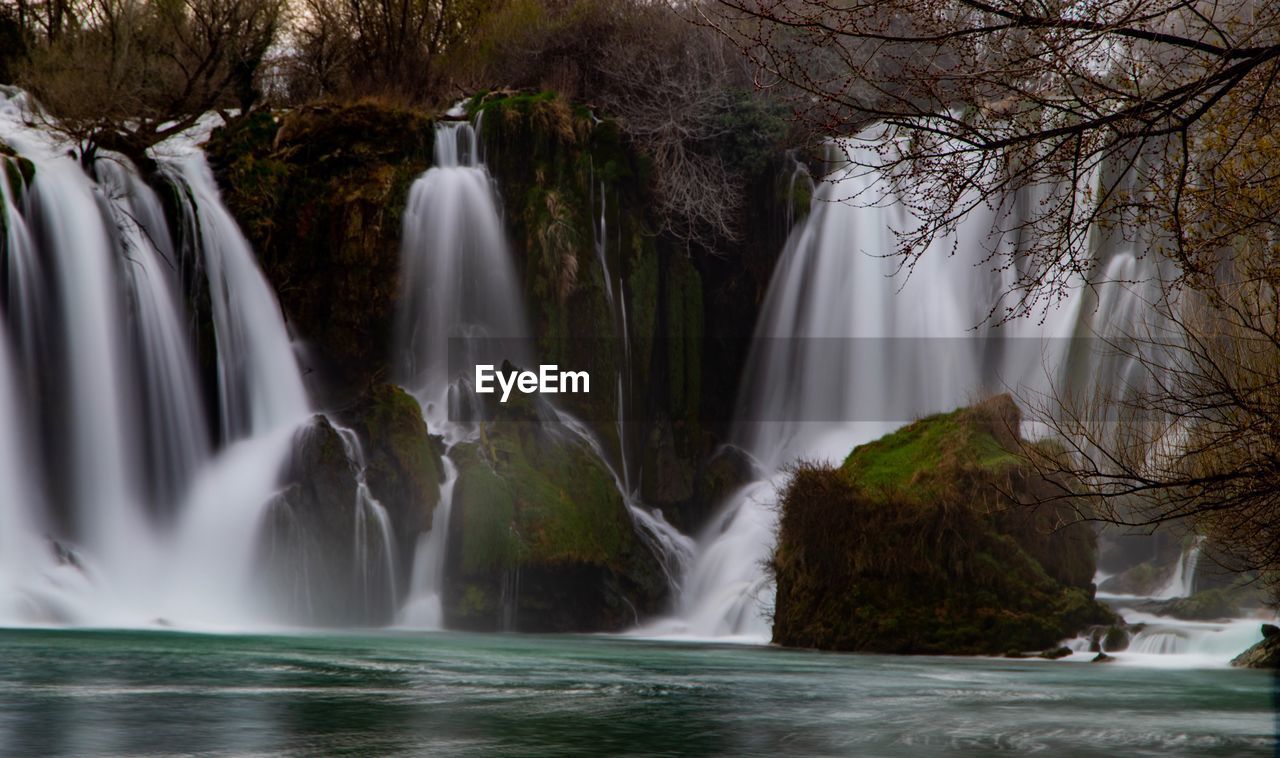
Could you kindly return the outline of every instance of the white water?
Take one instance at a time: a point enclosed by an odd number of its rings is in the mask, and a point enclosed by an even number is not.
[[[432,429],[460,421],[459,392],[471,384],[476,363],[501,364],[504,358],[521,365],[529,365],[525,342],[529,334],[520,288],[503,229],[492,179],[479,159],[478,133],[469,123],[442,123],[436,129],[435,164],[413,183],[405,212],[402,245],[402,291],[397,340],[399,381],[419,398]]]
[[[365,605],[365,618],[372,618],[375,611],[371,601],[380,595],[390,599],[393,604],[399,599],[396,577],[395,543],[390,517],[385,507],[372,495],[367,482],[367,464],[359,438],[354,430],[341,426],[332,419],[328,420],[342,440],[346,455],[356,473],[356,499],[353,510],[352,540],[355,566],[358,573]]]
[[[223,432],[227,440],[264,433],[283,425],[296,424],[309,413],[309,404],[292,345],[275,295],[261,272],[249,244],[222,202],[215,182],[201,151],[192,149],[175,161],[173,167],[192,195],[187,210],[194,228],[199,230],[203,260],[208,281],[217,344]]]
[[[435,134],[434,165],[413,183],[405,212],[401,254],[402,292],[397,324],[398,380],[419,400],[430,432],[444,435],[447,448],[472,437],[479,411],[472,392],[473,368],[477,363],[530,365],[526,345],[529,332],[519,283],[503,229],[492,178],[481,161],[477,128],[465,122],[438,123]],[[401,623],[417,628],[443,628],[443,591],[448,530],[457,471],[445,452],[445,476],[430,530],[420,537],[414,559],[410,591],[401,615]]]
[[[96,164],[101,184],[116,224],[117,245],[126,263],[122,265],[135,344],[133,352],[140,367],[138,398],[145,421],[143,470],[150,473],[150,497],[160,508],[171,507],[176,499],[184,494],[197,470],[211,455],[209,431],[204,413],[194,359],[186,332],[187,322],[179,300],[178,265],[169,230],[158,197],[133,169],[119,160],[105,159]]]
[[[263,509],[276,492],[296,427],[309,414],[309,405],[278,304],[243,237],[224,208],[195,139],[166,146],[161,171],[181,186],[189,230],[197,232],[196,250],[211,287],[227,441],[235,443],[214,452],[198,379],[174,238],[156,194],[127,162],[115,156],[100,156],[92,179],[56,135],[30,123],[35,112],[25,95],[8,90],[0,104],[0,137],[36,166],[35,178],[20,202],[7,187],[3,190],[9,282],[0,336],[0,409],[6,420],[0,439],[0,491],[5,527],[0,543],[0,623],[149,624],[159,619],[185,625],[239,626],[268,623],[250,580]],[[23,407],[43,409],[39,416],[23,414]]]
[[[0,531],[0,615],[10,617],[25,610],[21,588],[29,583],[28,575],[46,562],[40,554],[43,539],[35,524],[39,511],[35,496],[36,489],[28,479],[29,463],[24,449],[22,432],[25,427],[25,414],[21,411],[10,352],[3,326],[3,318],[0,318],[0,415],[5,421],[0,427],[0,521],[4,526]]]
[[[440,492],[440,500],[434,514],[430,530],[419,537],[414,559],[411,587],[401,615],[401,624],[408,627],[423,629],[444,629],[443,593],[446,551],[453,494],[458,475],[457,468],[446,455],[442,460],[444,471]]]
[[[962,220],[956,231],[926,250],[908,276],[893,257],[900,232],[915,224],[906,204],[889,194],[875,172],[851,167],[837,171],[819,186],[810,215],[794,228],[774,274],[760,315],[738,405],[736,440],[761,462],[767,476],[733,495],[700,537],[698,556],[674,617],[654,626],[655,632],[696,637],[733,637],[762,641],[769,639],[773,589],[764,571],[776,534],[776,489],[785,482],[785,466],[798,459],[841,461],[851,449],[919,417],[960,407],[995,391],[1038,396],[1076,377],[1096,381],[1099,359],[1065,338],[1091,336],[1111,325],[1136,327],[1138,296],[1108,281],[1140,281],[1152,278],[1124,245],[1098,246],[1100,299],[1080,290],[1039,319],[1020,319],[998,326],[987,315],[1000,312],[1019,259],[1017,237],[998,232],[1015,226],[1008,216],[1034,197],[1017,197],[998,207],[981,206]],[[860,164],[879,161],[871,143],[854,140],[846,145]]]
[[[402,239],[403,292],[398,324],[399,380],[420,400],[430,430],[445,437],[447,448],[473,437],[479,409],[471,390],[473,366],[477,363],[531,365],[530,336],[517,274],[504,234],[493,181],[480,158],[478,125],[449,121],[437,125],[434,164],[411,186]],[[608,468],[639,533],[654,550],[674,586],[684,574],[692,555],[693,542],[667,523],[661,514],[644,509],[630,491],[625,449],[620,451],[621,467],[615,467],[599,441],[585,425],[546,403],[548,431],[569,434],[568,444],[584,444]],[[445,477],[430,531],[420,537],[415,556],[411,588],[400,623],[417,628],[443,627],[443,594],[446,551],[457,469],[445,456]],[[614,286],[607,264],[605,203],[602,189],[595,243],[610,307],[614,305]],[[623,370],[618,377],[618,436],[623,439]],[[621,310],[619,328],[626,346],[625,310]]]
[[[1168,583],[1153,596],[1158,599],[1168,599],[1188,597],[1193,594],[1196,569],[1201,556],[1204,537],[1196,536],[1180,555]]]

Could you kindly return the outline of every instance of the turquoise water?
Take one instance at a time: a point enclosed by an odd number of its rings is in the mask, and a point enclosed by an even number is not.
[[[1219,669],[1185,670],[1045,662],[820,654],[758,647],[658,642],[603,637],[406,634],[347,636],[221,636],[175,632],[0,631],[0,755],[221,753],[226,754],[500,754],[557,756],[598,754],[845,755],[879,756],[960,755],[1040,751],[1048,755],[1276,755],[1278,681],[1268,673]]]

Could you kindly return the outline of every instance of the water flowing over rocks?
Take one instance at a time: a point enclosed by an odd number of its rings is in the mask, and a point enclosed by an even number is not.
[[[539,417],[532,401],[506,409],[483,427],[477,440],[454,447],[450,454],[459,469],[452,510],[446,568],[445,616],[450,626],[465,629],[545,632],[560,631],[624,630],[661,610],[671,588],[657,554],[640,536],[612,474],[583,441],[571,432]]]

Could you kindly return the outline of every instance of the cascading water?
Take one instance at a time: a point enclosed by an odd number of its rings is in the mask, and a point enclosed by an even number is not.
[[[1190,596],[1194,590],[1195,575],[1204,542],[1204,536],[1196,536],[1188,546],[1181,553],[1168,583],[1153,596],[1160,599],[1182,598]]]
[[[460,406],[472,377],[466,374],[477,363],[501,364],[504,359],[527,364],[525,341],[529,335],[519,283],[504,234],[493,182],[480,160],[477,129],[466,122],[445,122],[437,126],[434,153],[435,165],[415,181],[410,190],[402,240],[403,295],[398,326],[398,368],[401,384],[419,396],[429,423],[436,427],[460,420]]]
[[[1038,320],[1023,319],[995,325],[987,317],[1008,293],[1012,272],[997,265],[1006,258],[1020,265],[1016,235],[999,233],[1019,204],[1035,198],[1015,197],[1002,207],[980,206],[922,255],[909,272],[893,257],[900,233],[915,223],[907,204],[889,193],[877,172],[862,167],[878,161],[874,138],[847,141],[843,147],[856,158],[849,167],[837,170],[818,188],[810,215],[794,228],[776,269],[761,312],[739,402],[734,435],[769,475],[732,496],[701,537],[698,556],[678,603],[676,617],[653,627],[658,633],[768,640],[772,587],[764,569],[776,533],[776,491],[785,481],[787,464],[798,459],[841,460],[853,446],[869,441],[911,420],[957,407],[993,390],[1042,395],[1058,380],[1092,372],[1072,353],[1072,337],[1092,337],[1096,328],[1129,317],[1130,297],[1100,283],[1103,297],[1095,302],[1080,291]],[[1118,244],[1097,252],[1104,279],[1133,282],[1151,278],[1129,251]]]
[[[464,121],[438,123],[435,134],[434,165],[415,181],[410,190],[402,241],[402,294],[397,331],[399,381],[418,398],[431,432],[445,435],[447,448],[471,436],[477,412],[468,371],[477,363],[500,365],[505,359],[528,366],[525,343],[529,333],[517,277],[505,237],[493,182],[481,160],[477,128]],[[410,592],[402,616],[402,623],[421,628],[440,628],[443,623],[442,599],[447,535],[457,469],[445,456],[445,475],[430,531],[420,538],[414,562]]]
[[[295,430],[310,408],[280,309],[243,238],[224,208],[193,136],[156,152],[161,174],[174,186],[208,280],[217,342],[226,448],[214,454],[196,366],[180,276],[179,249],[156,192],[124,158],[103,153],[94,161],[91,177],[53,132],[33,125],[37,112],[21,92],[6,90],[0,105],[0,138],[35,168],[30,184],[0,180],[5,282],[0,340],[0,407],[7,421],[0,437],[0,472],[5,528],[0,547],[0,623],[148,624],[160,617],[176,623],[250,624],[264,620],[255,610],[249,578],[263,510],[276,491]],[[41,417],[24,418],[23,406],[46,409]]]
[[[431,431],[445,435],[447,448],[472,437],[478,410],[472,391],[470,371],[476,363],[530,365],[529,330],[515,269],[504,234],[493,181],[481,160],[477,126],[462,122],[446,122],[436,125],[434,165],[411,186],[402,239],[403,292],[398,328],[399,381],[418,398]],[[440,628],[443,621],[442,597],[447,533],[458,470],[446,457],[445,475],[431,530],[420,538],[415,557],[411,590],[402,615],[402,623],[421,628]],[[625,456],[621,476],[593,434],[584,425],[549,404],[542,403],[549,429],[589,448],[609,469],[637,528],[659,556],[674,584],[691,556],[692,543],[659,516],[643,510],[629,491]],[[596,245],[610,305],[615,303],[604,240],[607,233],[603,191]],[[622,435],[622,379],[619,375],[619,431]],[[619,310],[620,330],[626,344],[625,310]],[[513,576],[509,595],[515,593],[519,579]]]
[[[177,258],[159,199],[135,171],[118,160],[104,159],[96,165],[101,185],[116,223],[117,245],[126,262],[123,267],[134,344],[135,365],[139,366],[138,402],[146,421],[144,429],[144,471],[149,472],[149,496],[154,505],[172,507],[185,492],[197,470],[210,456],[210,439],[182,308],[179,304],[175,263]]]
[[[374,601],[381,595],[390,606],[397,601],[395,542],[390,517],[386,509],[373,495],[367,483],[367,465],[359,438],[355,431],[341,426],[330,419],[331,424],[342,439],[345,451],[356,472],[356,500],[354,509],[353,540],[354,564],[365,605],[365,618],[372,617],[374,613]]]
[[[309,413],[309,403],[294,352],[276,297],[257,265],[253,251],[224,205],[202,152],[192,148],[168,165],[172,175],[186,189],[184,206],[188,227],[199,235],[202,258],[208,282],[217,347],[223,435],[228,440],[260,434],[284,425],[295,424]]]

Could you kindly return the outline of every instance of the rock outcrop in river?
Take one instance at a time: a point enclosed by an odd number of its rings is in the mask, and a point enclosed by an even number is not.
[[[816,464],[798,466],[783,496],[779,539],[772,563],[778,586],[773,641],[786,646],[892,653],[989,654],[1046,649],[1092,625],[1110,623],[1113,614],[1092,598],[1096,541],[1091,526],[1072,522],[1069,505],[1027,507],[1014,502],[1049,490],[1021,453],[1018,410],[1008,395],[969,408],[927,418],[853,451],[839,468]]]

